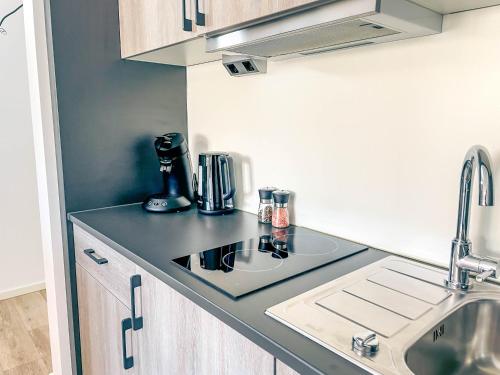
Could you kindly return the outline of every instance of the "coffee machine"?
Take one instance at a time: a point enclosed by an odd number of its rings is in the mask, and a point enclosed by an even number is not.
[[[208,215],[217,215],[229,213],[234,210],[234,195],[236,191],[233,161],[232,157],[226,153],[201,153],[199,157],[197,191],[197,203],[199,212]]]
[[[144,209],[151,212],[176,212],[190,208],[194,200],[194,196],[192,178],[193,175],[189,151],[186,141],[183,135],[179,133],[168,133],[156,138],[154,145],[159,160],[163,183],[163,192],[149,196],[143,204]]]

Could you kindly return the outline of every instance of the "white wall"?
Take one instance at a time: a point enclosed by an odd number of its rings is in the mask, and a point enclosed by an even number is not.
[[[0,299],[9,297],[20,292],[42,288],[44,279],[38,203],[37,196],[33,137],[32,133],[24,31],[22,10],[8,18],[2,26],[7,30],[7,35],[0,35],[0,114],[1,118],[0,155],[0,196],[2,200],[0,212]],[[21,1],[5,0],[0,3],[0,18],[19,5]]]
[[[236,154],[239,166],[244,166],[238,194],[239,208],[256,212],[259,186],[274,185],[294,191],[295,223],[395,252],[444,264],[448,261],[451,240],[455,232],[460,167],[465,153],[472,144],[482,144],[490,150],[496,169],[497,200],[500,204],[500,20],[500,6],[480,10],[446,16],[443,34],[422,38],[361,48],[271,64],[267,75],[230,79],[219,62],[190,67],[188,71],[188,106],[190,146],[196,163],[198,152],[208,149],[225,150]],[[471,224],[473,245],[483,255],[500,256],[500,207],[473,209]]]

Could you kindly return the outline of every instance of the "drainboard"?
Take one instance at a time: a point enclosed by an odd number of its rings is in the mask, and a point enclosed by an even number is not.
[[[393,374],[412,374],[405,362],[404,354],[416,340],[424,335],[446,316],[468,301],[480,298],[489,298],[493,295],[500,299],[499,288],[488,284],[478,285],[469,293],[448,290],[443,285],[443,280],[447,277],[445,271],[396,256],[391,256],[267,309],[266,314],[372,373]],[[378,334],[380,350],[374,357],[362,357],[351,351],[352,336],[368,329]]]
[[[364,327],[372,330],[385,337],[391,337],[409,324],[407,319],[388,310],[356,297],[342,291],[329,296],[316,302],[319,305],[338,315]]]
[[[373,304],[384,308],[411,320],[417,319],[431,309],[431,306],[425,302],[399,292],[374,283],[367,280],[364,280],[344,289],[344,291]]]
[[[409,296],[434,305],[437,305],[450,296],[450,292],[448,290],[432,285],[428,283],[397,272],[385,269],[369,277],[368,280],[381,286]]]

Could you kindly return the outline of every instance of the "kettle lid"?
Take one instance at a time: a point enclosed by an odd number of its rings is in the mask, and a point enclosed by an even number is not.
[[[204,152],[199,154],[198,156],[198,160],[200,165],[205,165],[206,163],[217,162],[215,161],[222,157],[230,158],[230,157],[229,153],[225,152],[219,152],[216,151],[212,152]]]
[[[213,151],[209,151],[211,152],[205,152],[198,154],[206,157],[215,156],[229,156],[229,153],[225,152]]]

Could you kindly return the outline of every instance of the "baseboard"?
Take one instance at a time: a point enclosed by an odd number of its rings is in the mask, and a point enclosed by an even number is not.
[[[37,282],[39,283],[35,283],[16,288],[11,289],[3,291],[0,291],[0,300],[8,299],[33,292],[39,291],[40,290],[45,289],[45,282]]]

